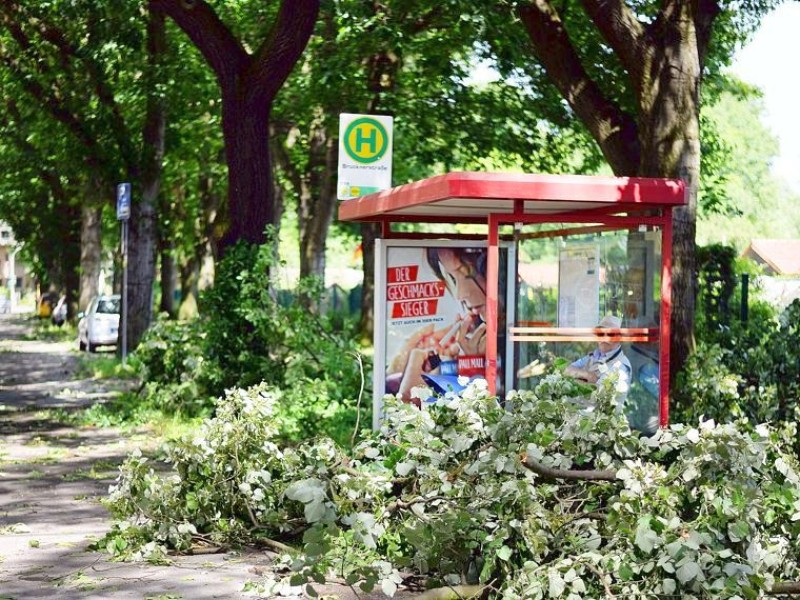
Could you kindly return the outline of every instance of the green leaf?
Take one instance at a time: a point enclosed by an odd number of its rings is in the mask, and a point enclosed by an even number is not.
[[[739,542],[747,538],[750,533],[750,527],[745,521],[737,521],[734,523],[728,525],[728,535],[732,542]]]
[[[662,582],[662,590],[664,594],[669,595],[674,594],[677,587],[675,580],[670,578],[665,578]]]
[[[678,568],[676,572],[676,577],[680,582],[685,584],[698,576],[701,572],[699,565],[695,562],[689,562],[685,563]]]
[[[504,561],[508,561],[512,554],[512,549],[505,545],[503,545],[497,550],[496,555],[498,558]]]
[[[558,571],[551,570],[549,574],[549,593],[551,598],[559,598],[564,592],[566,588],[566,584]]]
[[[396,592],[398,588],[397,584],[393,581],[387,578],[381,581],[381,588],[384,594],[392,598]]]
[[[634,542],[643,552],[650,553],[660,539],[658,535],[650,528],[650,516],[639,519]]]

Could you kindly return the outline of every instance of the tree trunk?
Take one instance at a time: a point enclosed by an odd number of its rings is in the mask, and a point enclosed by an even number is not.
[[[319,0],[282,0],[276,18],[262,44],[251,55],[222,21],[210,5],[203,0],[150,0],[150,8],[169,14],[190,38],[214,71],[222,92],[222,124],[228,175],[229,227],[220,244],[221,251],[240,240],[257,244],[263,244],[265,227],[273,222],[273,200],[274,196],[269,147],[269,117],[273,100],[299,59],[313,31],[319,8]]]
[[[715,15],[713,2],[702,5],[706,11],[696,15],[693,3],[673,2],[669,5],[673,10],[664,10],[648,32],[650,53],[643,74],[643,84],[640,96],[639,136],[642,149],[639,175],[684,179],[687,191],[685,207],[673,209],[673,246],[670,381],[674,383],[676,375],[682,370],[694,345],[693,331],[696,294],[695,240],[700,159],[700,133],[699,120],[702,68],[710,23]]]
[[[143,144],[141,161],[141,197],[132,199],[128,249],[127,334],[128,350],[134,351],[152,320],[153,286],[155,280],[157,237],[156,209],[161,180],[166,124],[166,113],[165,102],[157,90],[160,65],[166,49],[166,38],[164,18],[162,14],[151,11],[148,16],[147,32],[148,68],[146,87],[148,91],[147,105],[143,133]]]
[[[156,214],[153,197],[153,187],[151,185],[142,190],[141,200],[132,202],[129,226],[127,283],[127,349],[132,352],[138,345],[144,333],[152,321],[153,295],[153,285],[155,280],[156,262]]]
[[[67,308],[67,319],[72,319],[77,313],[77,302],[80,283],[80,272],[82,253],[81,239],[82,229],[82,210],[79,206],[68,204],[66,211],[66,221],[67,231],[65,237],[62,257],[65,299]]]
[[[720,9],[714,0],[664,0],[654,20],[645,25],[623,0],[582,0],[583,7],[626,71],[637,102],[635,121],[605,95],[588,74],[554,4],[546,0],[538,0],[520,8],[520,13],[533,47],[549,76],[597,141],[616,175],[683,178],[687,186],[687,206],[673,211],[673,257],[670,379],[674,378],[683,367],[693,345],[696,212],[700,154],[699,137],[700,84],[713,23]]]
[[[160,284],[161,290],[160,307],[160,311],[168,314],[170,319],[176,318],[177,314],[176,304],[174,292],[176,289],[176,267],[173,252],[173,243],[166,241],[162,238],[160,244],[159,257],[160,255]]]
[[[273,206],[274,192],[272,178],[269,141],[269,107],[264,105],[263,100],[237,88],[236,90],[223,90],[223,101],[222,120],[226,160],[228,167],[229,226],[221,242],[221,251],[240,240],[254,244],[263,244],[265,240],[265,228],[273,222]]]
[[[361,236],[363,268],[363,275],[361,305],[360,333],[363,341],[372,341],[374,329],[374,279],[375,241],[380,235],[380,225],[375,223],[361,223]]]
[[[98,294],[101,258],[101,209],[97,207],[83,206],[81,210],[81,242],[80,265],[80,276],[78,306],[78,311],[85,311],[93,297]]]
[[[201,259],[197,254],[193,254],[180,268],[181,303],[178,312],[178,318],[182,320],[187,320],[196,317],[198,313],[198,283],[200,275],[200,263]]]
[[[282,220],[286,207],[284,190],[279,179],[275,177],[273,172],[273,205],[272,226],[274,234],[271,240],[271,246],[272,256],[275,260],[270,263],[268,277],[269,282],[278,281],[281,274],[280,247],[281,225]],[[279,157],[281,140],[271,129],[270,142],[271,153],[273,157]],[[269,293],[274,302],[278,302],[278,295],[276,286],[270,284]]]
[[[326,130],[320,126],[312,135],[311,161],[309,167],[309,181],[307,192],[300,196],[298,220],[300,231],[300,276],[305,277],[313,275],[325,279],[325,258],[326,242],[337,204],[335,182],[337,174],[338,137],[329,135]]]

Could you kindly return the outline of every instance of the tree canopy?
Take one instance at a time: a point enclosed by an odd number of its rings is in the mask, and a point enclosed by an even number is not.
[[[322,274],[328,232],[336,204],[333,181],[340,111],[389,113],[396,117],[395,184],[452,169],[519,169],[546,172],[594,172],[607,168],[620,175],[684,177],[691,191],[689,207],[676,216],[675,362],[678,368],[691,342],[693,252],[697,203],[713,210],[731,201],[745,210],[751,205],[734,190],[738,175],[730,166],[732,130],[704,107],[727,104],[725,66],[774,1],[731,4],[711,0],[626,3],[528,1],[431,3],[427,1],[367,3],[344,0],[263,3],[255,0],[232,3],[168,0],[99,2],[95,0],[22,2],[12,0],[0,6],[0,80],[10,102],[0,108],[0,126],[7,132],[0,155],[4,166],[0,204],[9,213],[16,207],[16,229],[29,235],[43,273],[75,272],[78,263],[62,267],[42,241],[71,230],[68,246],[90,238],[87,225],[106,206],[106,238],[115,236],[110,208],[115,183],[127,179],[135,183],[136,245],[134,292],[140,315],[133,341],[148,324],[157,253],[160,258],[163,289],[178,287],[171,277],[178,273],[184,295],[195,293],[202,263],[235,240],[261,242],[266,224],[277,224],[286,205],[296,210],[302,273]],[[781,192],[763,184],[756,195],[760,208]],[[487,82],[474,79],[479,63],[497,75]],[[47,195],[38,212],[17,210]],[[71,227],[56,232],[60,216],[70,213]],[[759,156],[743,157],[757,178]],[[751,150],[765,145],[754,139]]]

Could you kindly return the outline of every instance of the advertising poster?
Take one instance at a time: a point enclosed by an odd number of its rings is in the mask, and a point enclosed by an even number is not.
[[[384,276],[385,310],[385,393],[398,394],[406,401],[411,401],[413,387],[424,386],[438,393],[463,390],[463,378],[485,377],[486,325],[486,274],[487,252],[486,247],[470,247],[451,245],[431,245],[427,246],[389,246],[387,250]],[[500,287],[504,291],[506,253],[501,250]],[[504,340],[505,322],[504,311],[501,305],[498,329]],[[505,347],[504,341],[498,345],[501,363]],[[502,306],[505,293],[500,293]]]

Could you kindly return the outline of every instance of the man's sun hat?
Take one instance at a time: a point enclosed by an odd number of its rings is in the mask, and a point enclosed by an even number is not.
[[[612,315],[607,315],[602,318],[598,324],[599,328],[613,329],[617,329],[621,327],[622,322],[620,318],[616,316]]]

